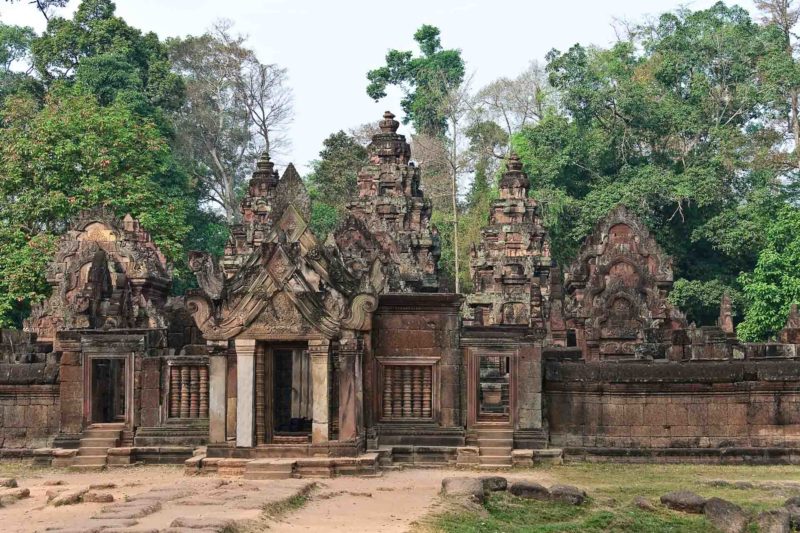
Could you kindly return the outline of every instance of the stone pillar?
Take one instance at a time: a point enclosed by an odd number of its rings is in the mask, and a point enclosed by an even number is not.
[[[362,431],[363,423],[362,405],[363,401],[362,363],[363,355],[363,345],[359,338],[349,338],[340,340],[339,357],[339,441],[355,441]]]
[[[312,444],[318,444],[327,443],[329,439],[329,422],[328,417],[329,403],[328,399],[329,389],[328,385],[329,365],[329,341],[325,339],[314,339],[309,341],[309,352],[311,360],[312,386]]]
[[[217,353],[213,353],[209,358],[209,405],[208,409],[209,423],[209,435],[211,443],[224,443],[226,439],[226,414],[227,407],[226,392],[227,370],[227,357],[223,348]]]
[[[515,378],[517,393],[518,426],[514,429],[538,429],[542,427],[542,346],[537,343],[533,345],[520,346],[517,352],[518,363],[516,368],[517,372]]]
[[[254,366],[256,341],[252,339],[236,339],[235,344],[237,359],[237,408],[236,447],[253,447],[254,423]]]

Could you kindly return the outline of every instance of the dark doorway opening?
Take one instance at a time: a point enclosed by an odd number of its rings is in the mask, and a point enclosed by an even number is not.
[[[478,416],[479,420],[509,421],[510,413],[510,357],[502,355],[481,355],[478,360]]]
[[[125,359],[115,358],[96,358],[91,361],[92,387],[92,422],[101,423],[121,422],[125,420],[126,398],[125,373]]]
[[[311,431],[312,424],[311,401],[312,403],[310,357],[306,348],[302,347],[273,348],[273,357],[274,383],[273,381],[274,431],[276,436],[285,435],[308,435]]]

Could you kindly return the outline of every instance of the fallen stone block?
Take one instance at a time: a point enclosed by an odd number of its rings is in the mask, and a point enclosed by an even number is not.
[[[48,489],[46,492],[47,501],[49,502],[51,501],[56,497],[67,490],[66,488],[57,488],[55,489]]]
[[[683,512],[701,514],[703,510],[706,500],[697,494],[690,491],[675,491],[661,496],[660,500],[662,504],[671,509]]]
[[[550,499],[550,491],[542,485],[538,483],[525,481],[513,482],[508,490],[512,494],[519,497],[530,499],[542,500],[542,501]]]
[[[645,511],[652,512],[656,510],[655,506],[653,505],[651,501],[646,498],[642,496],[636,496],[631,503],[638,508]]]
[[[479,478],[463,477],[452,477],[442,479],[442,485],[441,492],[443,496],[448,497],[465,498],[469,501],[481,504],[484,502],[484,487],[482,482]]]
[[[30,496],[30,490],[27,488],[8,488],[10,489],[0,490],[0,504],[12,503],[16,501]]]
[[[790,533],[790,517],[789,512],[785,509],[778,509],[759,513],[755,520],[760,533]]]
[[[62,480],[48,480],[43,483],[44,486],[58,486],[63,485],[66,483]]]
[[[17,479],[13,478],[0,478],[0,487],[10,488],[14,488],[18,487]]]
[[[82,496],[82,501],[86,503],[110,503],[114,501],[114,497],[111,493],[103,492],[91,491],[91,490]]]
[[[99,519],[106,519],[110,518],[125,519],[135,519],[144,517],[159,511],[162,507],[161,502],[153,500],[144,500],[140,502],[127,502],[116,505],[109,506],[102,509],[101,513],[92,518]]]
[[[192,530],[207,530],[220,532],[231,529],[235,526],[235,521],[227,519],[201,518],[180,517],[175,519],[170,525],[171,528],[184,528]]]
[[[573,505],[581,505],[586,499],[586,493],[582,490],[570,485],[554,485],[550,487],[550,498],[552,501],[556,501]]]
[[[508,484],[507,479],[501,476],[485,476],[480,478],[481,482],[482,482],[484,491],[487,492],[506,491]]]
[[[54,506],[72,505],[81,503],[83,495],[88,492],[88,488],[67,490],[60,493],[48,502]]]
[[[89,490],[98,490],[113,489],[117,487],[116,483],[107,483],[89,484]]]
[[[707,500],[705,504],[703,512],[707,519],[719,530],[723,533],[740,533],[744,531],[749,522],[750,518],[744,510],[739,506],[726,500],[714,497]]]

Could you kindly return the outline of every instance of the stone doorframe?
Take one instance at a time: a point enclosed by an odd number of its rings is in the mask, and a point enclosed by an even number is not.
[[[126,429],[132,430],[134,415],[133,411],[134,359],[135,354],[133,352],[112,354],[100,351],[96,352],[88,352],[84,349],[82,353],[83,378],[84,382],[83,401],[83,427],[86,428],[93,424],[92,408],[93,382],[92,369],[94,360],[103,359],[110,359],[123,360],[125,364],[124,376],[125,390],[125,411],[124,424]]]
[[[508,423],[512,428],[516,428],[519,422],[517,404],[518,373],[519,360],[516,349],[505,349],[498,347],[490,348],[479,346],[465,348],[466,353],[467,415],[467,428],[470,428],[483,421],[479,418],[480,403],[478,395],[479,373],[480,369],[479,362],[481,356],[497,356],[509,358],[509,416]]]

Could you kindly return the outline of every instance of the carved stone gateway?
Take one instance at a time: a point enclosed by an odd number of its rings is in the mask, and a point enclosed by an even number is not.
[[[371,330],[371,315],[377,305],[376,295],[383,290],[382,276],[369,274],[382,268],[377,257],[361,271],[349,268],[335,242],[321,243],[309,229],[310,201],[301,179],[291,164],[279,180],[271,162],[266,154],[258,163],[242,205],[242,223],[232,227],[231,238],[219,263],[204,253],[190,253],[190,264],[202,289],[190,292],[185,303],[206,340],[213,344],[234,342],[236,358],[224,357],[211,365],[210,385],[212,401],[210,408],[212,440],[223,449],[229,437],[240,447],[286,443],[305,444],[322,451],[328,442],[337,441],[338,453],[356,454],[363,447],[364,432],[361,412],[362,382],[353,378],[363,356],[363,336]],[[226,395],[235,399],[235,433],[229,432],[230,404],[221,388],[235,369],[235,388]],[[310,396],[303,396],[296,391],[310,389]],[[330,397],[333,390],[340,394],[335,402]]]
[[[671,343],[671,331],[686,328],[686,320],[681,312],[670,305],[666,297],[673,284],[671,259],[665,255],[642,223],[623,206],[618,206],[596,226],[594,231],[586,240],[565,279],[565,314],[568,326],[574,333],[576,342],[587,360],[598,360],[634,357],[640,347],[653,348],[656,358],[666,358],[666,345]]]

